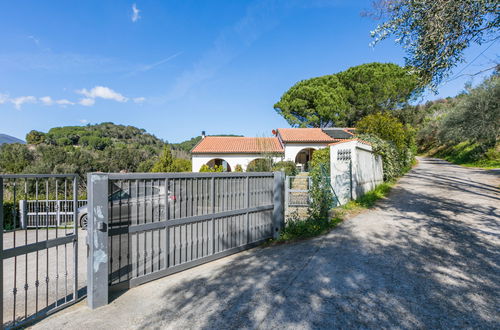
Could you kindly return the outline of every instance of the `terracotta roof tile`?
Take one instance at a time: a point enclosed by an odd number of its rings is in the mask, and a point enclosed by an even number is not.
[[[253,153],[274,152],[283,153],[284,150],[277,137],[261,137],[263,138],[255,137],[224,137],[208,136],[203,139],[193,148],[192,153]]]
[[[284,142],[332,142],[336,140],[327,134],[323,132],[321,128],[279,128],[278,132]]]

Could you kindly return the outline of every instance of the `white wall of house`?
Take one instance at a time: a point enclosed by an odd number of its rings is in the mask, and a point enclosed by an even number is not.
[[[236,165],[241,165],[244,171],[246,171],[247,165],[252,161],[259,158],[265,158],[260,154],[192,154],[192,172],[199,172],[201,166],[208,163],[213,159],[223,159],[230,165],[231,171],[235,171]],[[276,162],[282,160],[282,157],[275,157],[272,159]]]
[[[299,152],[304,149],[308,149],[311,148],[316,150],[321,149],[322,149],[328,146],[328,143],[324,143],[320,144],[316,143],[312,144],[304,143],[286,143],[285,146],[285,151],[284,160],[288,161],[292,161],[295,162],[296,157]]]
[[[377,185],[383,182],[383,169],[381,156],[374,154],[370,146],[354,140],[353,141],[337,144],[330,147],[331,175],[331,184],[339,200],[340,204],[345,204],[351,199],[356,199],[369,191],[374,189]],[[346,156],[346,151],[350,157],[351,163]]]

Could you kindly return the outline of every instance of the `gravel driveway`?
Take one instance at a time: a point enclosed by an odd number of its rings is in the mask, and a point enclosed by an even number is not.
[[[91,312],[84,302],[69,308],[37,324],[33,328],[54,329],[69,326],[81,329],[142,328],[381,328],[500,328],[500,177],[499,173],[458,167],[436,159],[420,159],[420,165],[403,178],[387,198],[374,209],[347,221],[327,235],[313,240],[255,249],[235,255],[135,288],[118,297],[109,305]]]

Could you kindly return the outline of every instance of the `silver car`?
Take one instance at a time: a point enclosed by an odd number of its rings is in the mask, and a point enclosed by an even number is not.
[[[123,188],[115,187],[114,192],[108,196],[109,206],[108,216],[110,224],[112,223],[116,225],[123,224],[127,224],[130,217],[142,218],[146,214],[150,214],[154,215],[157,213],[160,217],[164,214],[165,206],[165,187],[147,187],[143,185],[139,187]],[[80,227],[86,231],[88,220],[88,205],[83,205],[77,209],[78,219]],[[176,197],[168,189],[168,202],[170,208],[176,200]],[[157,212],[153,211],[153,203],[156,203]]]

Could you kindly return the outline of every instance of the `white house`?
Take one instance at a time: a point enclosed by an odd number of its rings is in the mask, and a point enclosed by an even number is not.
[[[202,135],[202,139],[192,150],[192,171],[197,173],[204,164],[212,167],[215,165],[222,165],[226,171],[234,171],[239,164],[245,172],[250,163],[258,159],[272,158],[274,162],[283,160],[295,162],[300,169],[305,169],[307,164],[311,159],[314,150],[322,149],[333,143],[354,138],[353,129],[347,128],[282,128],[273,131],[273,137],[232,137],[206,136]]]

